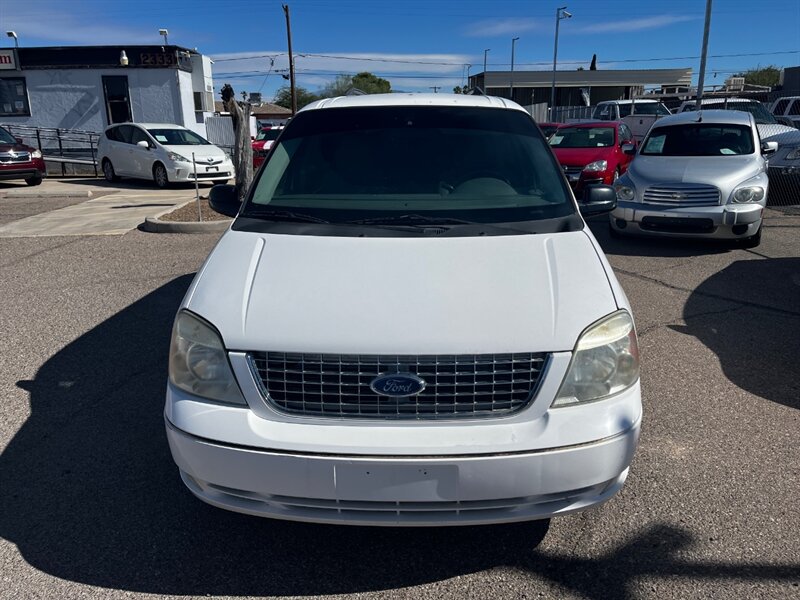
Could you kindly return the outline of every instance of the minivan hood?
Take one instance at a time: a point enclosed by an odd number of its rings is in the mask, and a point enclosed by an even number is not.
[[[638,154],[632,162],[627,172],[628,177],[633,181],[637,188],[647,187],[651,185],[675,183],[691,183],[712,185],[721,189],[723,196],[737,185],[761,172],[763,167],[763,162],[758,154],[735,156],[651,156]]]
[[[161,145],[167,152],[174,152],[183,156],[191,161],[192,157],[192,153],[195,153],[195,157],[197,161],[205,161],[206,158],[211,157],[218,159],[220,158],[225,159],[227,156],[222,149],[212,144],[206,145]]]
[[[446,238],[371,238],[264,234],[229,230],[221,239],[190,287],[182,305],[217,326],[228,350],[368,354],[458,354],[557,351],[571,351],[582,329],[618,308],[609,281],[591,238],[584,231],[550,234]]]

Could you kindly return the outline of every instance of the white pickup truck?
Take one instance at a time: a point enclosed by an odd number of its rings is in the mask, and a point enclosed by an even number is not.
[[[630,128],[635,139],[641,142],[654,122],[658,119],[671,114],[665,105],[655,100],[629,100],[606,101],[598,103],[592,115],[592,120],[622,121]]]

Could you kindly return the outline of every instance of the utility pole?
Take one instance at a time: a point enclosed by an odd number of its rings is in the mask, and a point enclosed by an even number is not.
[[[297,109],[297,104],[295,78],[294,66],[292,48],[292,42],[290,20],[289,7],[287,3],[282,6],[285,14],[287,31],[288,49],[289,70],[290,78],[291,106],[292,116],[296,115]]]
[[[510,100],[514,101],[513,100],[513,86],[514,64],[515,48],[515,44],[519,37],[514,37],[516,38],[512,38],[511,59],[510,82]]]
[[[706,63],[711,14],[712,4],[712,0],[706,0],[705,22],[701,56],[700,70],[697,89],[696,102],[696,109],[699,110],[702,108],[702,101]]]
[[[483,69],[485,75],[487,68],[487,60],[488,52],[491,50],[489,49],[485,49],[484,52],[484,56]]]
[[[553,66],[551,91],[550,108],[550,116],[551,122],[554,118],[555,102],[556,76],[558,44],[559,26],[560,20],[566,18],[571,18],[572,14],[566,11],[566,6],[557,8],[556,15],[556,21]]]

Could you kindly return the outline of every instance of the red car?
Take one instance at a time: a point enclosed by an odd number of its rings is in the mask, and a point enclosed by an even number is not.
[[[286,127],[281,125],[262,128],[252,143],[253,155],[253,163],[254,169],[257,169],[264,161],[270,149],[281,132]]]
[[[562,125],[549,139],[549,143],[577,196],[581,196],[586,186],[593,184],[611,184],[626,171],[635,153],[625,153],[622,148],[623,144],[630,144],[635,147],[633,136],[627,125],[621,122],[608,122],[604,121]]]
[[[4,128],[0,127],[0,180],[15,179],[24,179],[28,185],[39,185],[46,176],[46,167],[40,151],[23,144],[21,139],[15,137]]]

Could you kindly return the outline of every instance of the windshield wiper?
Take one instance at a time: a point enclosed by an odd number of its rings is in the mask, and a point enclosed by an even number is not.
[[[378,217],[374,218],[355,220],[346,222],[347,224],[366,225],[398,224],[405,225],[446,225],[473,224],[476,222],[466,220],[444,217],[434,217],[415,214],[402,214],[402,215]]]
[[[252,210],[252,209],[245,212],[242,216],[247,217],[264,218],[277,221],[295,221],[328,224],[329,221],[307,214],[275,209],[266,209]]]

